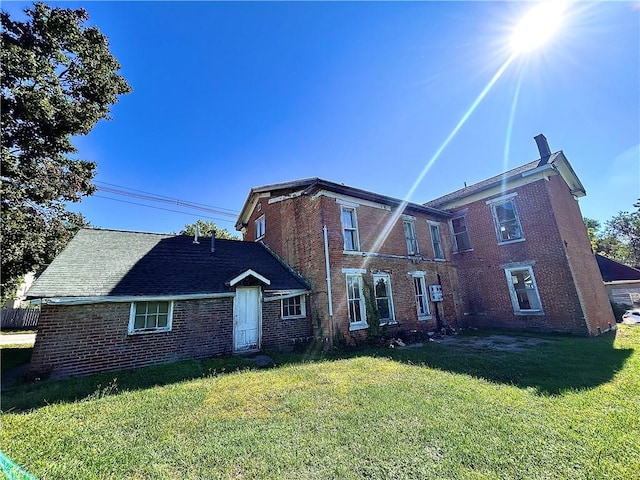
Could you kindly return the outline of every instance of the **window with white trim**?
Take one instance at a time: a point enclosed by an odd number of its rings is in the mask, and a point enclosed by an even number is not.
[[[404,219],[403,222],[403,226],[407,249],[409,255],[417,254],[419,253],[415,225],[415,220]]]
[[[445,260],[444,252],[441,239],[439,226],[438,224],[430,223],[430,230],[433,249],[434,255],[434,259],[440,259]]]
[[[515,313],[524,313],[522,314],[541,312],[542,308],[538,290],[532,267],[528,266],[526,267],[506,268],[505,272]]]
[[[462,215],[451,219],[451,226],[453,235],[454,243],[454,247],[456,251],[463,251],[472,249],[470,238],[467,226],[466,216]]]
[[[129,333],[146,333],[166,331],[170,331],[172,326],[173,301],[138,301],[131,304],[129,325],[128,329]]]
[[[376,306],[379,316],[380,324],[394,323],[395,319],[390,280],[390,276],[387,274],[373,274],[374,288],[374,293]]]
[[[513,200],[510,199],[503,202],[495,203],[491,205],[498,241],[501,243],[509,242],[522,239],[523,237],[521,226],[518,214]]]
[[[427,291],[425,283],[425,277],[422,275],[417,275],[413,275],[415,297],[418,319],[424,319],[430,316],[428,300]]]
[[[263,214],[262,216],[258,218],[255,222],[255,239],[257,240],[262,238],[265,234],[265,217]]]
[[[306,315],[306,311],[305,298],[303,294],[298,296],[290,297],[291,298],[282,299],[281,304],[281,314],[283,319],[287,319],[304,318]]]
[[[356,213],[356,209],[352,207],[342,206],[341,209],[341,213],[344,242],[344,250],[349,251],[360,251]]]
[[[363,289],[363,285],[362,276],[358,274],[354,275],[348,273],[346,276],[347,291],[348,309],[350,325],[351,328],[356,327],[366,327],[366,307]]]

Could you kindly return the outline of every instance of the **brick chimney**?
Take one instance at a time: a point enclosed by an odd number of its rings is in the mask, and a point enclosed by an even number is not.
[[[548,142],[546,138],[542,133],[534,137],[535,142],[536,141],[540,156],[540,161],[538,165],[539,166],[546,164],[549,159],[551,152]]]

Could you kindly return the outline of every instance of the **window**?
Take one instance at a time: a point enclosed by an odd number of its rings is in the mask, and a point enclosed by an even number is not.
[[[287,298],[282,300],[281,307],[281,312],[282,318],[286,319],[299,318],[303,318],[306,316],[305,305],[305,299],[303,295]]]
[[[513,200],[507,200],[507,201],[492,204],[492,210],[498,238],[498,242],[508,242],[522,239],[523,237],[520,223]]]
[[[470,238],[467,228],[466,216],[460,216],[452,219],[451,224],[454,240],[454,244],[456,251],[463,251],[472,249],[471,245]]]
[[[255,239],[257,240],[261,238],[265,235],[265,217],[263,214],[262,216],[258,218],[255,222]]]
[[[342,221],[344,240],[344,250],[351,251],[358,251],[360,250],[358,234],[357,223],[355,208],[343,206],[341,207],[342,217]]]
[[[374,274],[373,278],[374,282],[374,291],[376,306],[379,316],[380,324],[392,323],[395,321],[389,274]]]
[[[173,302],[169,301],[144,301],[140,302],[133,302],[131,306],[129,328],[129,333],[139,333],[163,331],[167,331],[171,330],[172,322]]]
[[[366,306],[363,292],[362,279],[361,275],[348,275],[346,277],[347,287],[348,309],[350,325],[350,329],[359,328],[364,328],[367,326],[366,319]]]
[[[526,267],[522,268],[507,268],[505,271],[514,309],[515,313],[523,313],[542,312],[542,307],[537,287],[533,273],[532,267]]]
[[[441,240],[439,226],[438,224],[430,223],[430,230],[433,248],[434,256],[435,259],[440,259],[444,260],[445,258]]]
[[[415,297],[418,317],[418,319],[424,319],[430,315],[428,302],[427,291],[425,285],[425,279],[423,275],[414,275],[413,276]]]
[[[417,254],[419,253],[414,220],[404,220],[403,223],[404,232],[407,246],[407,250],[409,255]]]

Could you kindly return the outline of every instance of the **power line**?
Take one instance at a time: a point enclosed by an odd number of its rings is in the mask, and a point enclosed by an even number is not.
[[[92,197],[100,198],[119,202],[124,203],[160,210],[192,216],[205,219],[218,220],[216,221],[228,222],[232,223],[232,220],[214,217],[204,215],[200,215],[186,212],[148,205],[140,203],[128,201],[100,195],[92,195]]]
[[[105,182],[95,182],[98,190],[117,195],[126,196],[144,200],[177,205],[186,208],[203,211],[209,213],[236,218],[239,212],[219,207],[193,202],[186,201],[152,193],[134,189]],[[112,185],[110,186],[102,186],[104,185]]]

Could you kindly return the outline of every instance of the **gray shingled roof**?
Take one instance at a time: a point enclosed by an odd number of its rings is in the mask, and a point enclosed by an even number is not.
[[[211,242],[209,238],[201,238],[199,244],[194,244],[192,236],[178,235],[168,235],[82,228],[35,282],[26,295],[31,298],[109,296],[159,296],[222,293],[232,291],[225,283],[250,268],[271,281],[268,290],[284,290],[309,289],[304,280],[289,269],[260,243],[215,239],[215,253],[211,253]]]
[[[541,165],[541,159],[538,159],[512,169],[492,177],[437,198],[424,203],[425,207],[438,208],[448,203],[470,195],[488,188],[496,184],[513,177],[517,177],[528,171],[533,170]],[[557,152],[552,154],[546,163],[552,164],[561,152]]]

